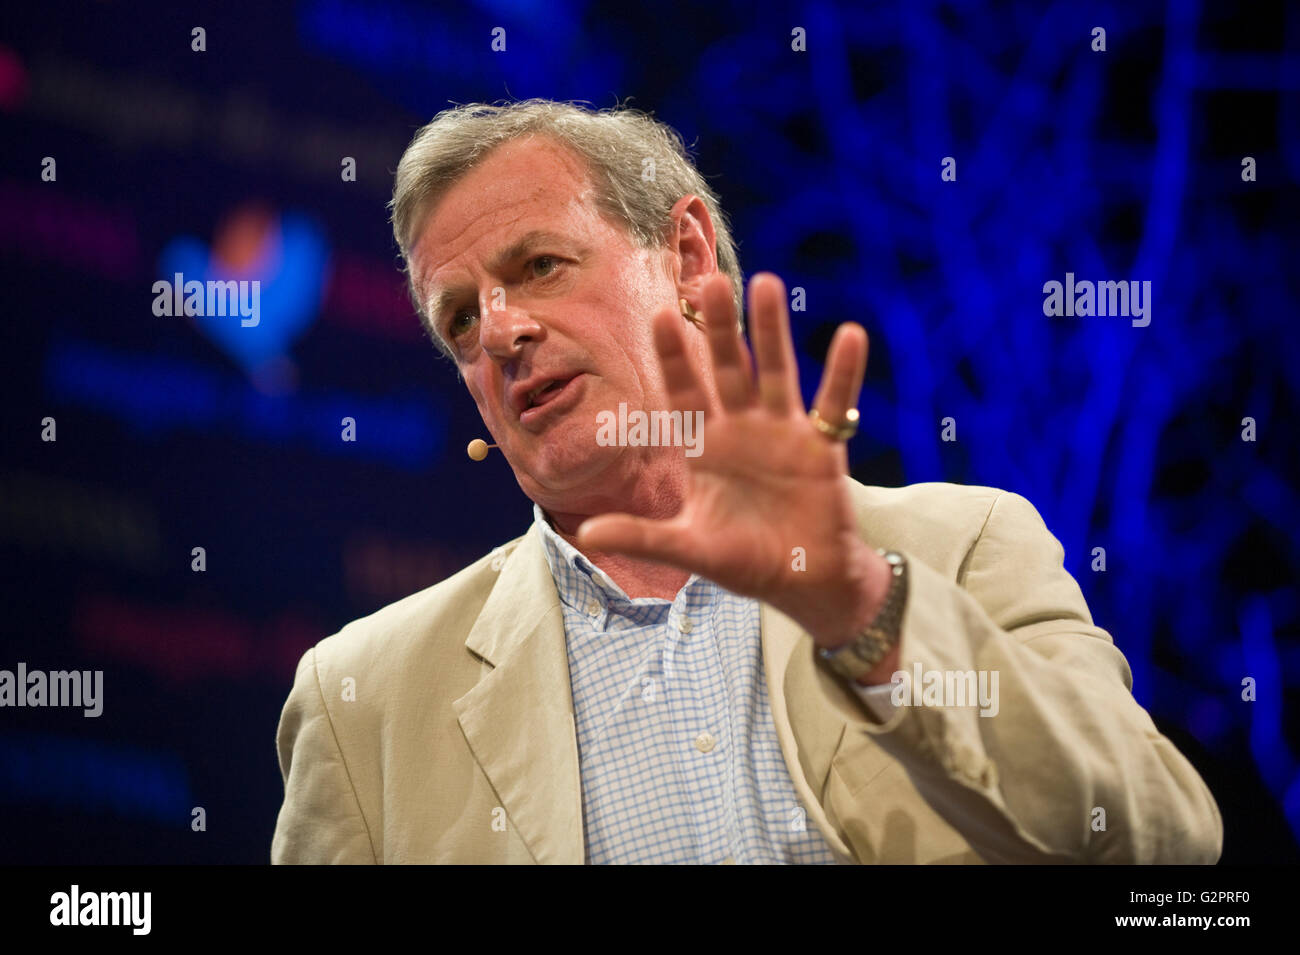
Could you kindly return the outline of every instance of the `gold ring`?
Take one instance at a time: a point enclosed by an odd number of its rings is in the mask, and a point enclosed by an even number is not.
[[[851,408],[847,411],[845,423],[838,425],[834,425],[823,419],[817,409],[813,408],[809,413],[812,423],[825,435],[836,441],[847,441],[857,433],[860,414],[856,408]]]

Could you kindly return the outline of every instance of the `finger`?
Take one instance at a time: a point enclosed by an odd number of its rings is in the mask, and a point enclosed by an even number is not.
[[[732,286],[726,276],[716,275],[704,285],[703,292],[706,333],[713,367],[714,381],[723,407],[729,411],[738,411],[750,406],[753,400],[753,387],[749,353],[741,338],[735,314]]]
[[[833,424],[844,424],[849,409],[856,409],[866,369],[869,342],[865,328],[849,321],[838,328],[832,340],[823,376],[813,403],[822,419]]]
[[[655,520],[623,514],[605,514],[588,519],[577,530],[578,547],[585,552],[617,553],[637,558],[647,559],[676,566],[686,567],[691,561],[693,547],[688,544],[688,536],[676,520]]]
[[[803,410],[795,355],[791,335],[785,287],[780,278],[771,273],[759,273],[752,278],[749,287],[749,325],[756,366],[760,401],[767,410],[777,414],[787,414]]]
[[[670,308],[664,308],[654,316],[653,332],[655,345],[664,379],[670,406],[668,410],[691,411],[708,409],[710,404],[708,394],[701,385],[697,370],[692,364],[682,334],[681,314]]]

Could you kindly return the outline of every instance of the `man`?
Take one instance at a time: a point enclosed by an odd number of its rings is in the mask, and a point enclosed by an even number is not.
[[[725,216],[671,131],[640,113],[534,101],[447,110],[417,134],[398,167],[392,217],[419,312],[436,344],[454,361],[493,439],[536,508],[528,532],[443,582],[352,623],[305,654],[281,720],[278,744],[286,792],[271,851],[274,862],[1215,862],[1221,850],[1222,820],[1205,783],[1132,698],[1126,660],[1093,621],[1057,543],[1025,498],[991,489],[934,484],[895,489],[865,487],[847,478],[847,452],[868,352],[865,330],[850,322],[837,331],[811,412],[803,409],[781,280],[761,273],[748,286],[753,359],[737,325],[741,278]],[[653,415],[659,438],[621,421]]]

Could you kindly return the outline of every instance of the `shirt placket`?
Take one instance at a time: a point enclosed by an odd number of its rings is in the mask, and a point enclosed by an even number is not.
[[[734,675],[726,665],[724,650],[721,644],[722,626],[720,616],[723,600],[721,589],[709,581],[702,579],[697,599],[701,606],[697,615],[706,627],[698,648],[703,659],[702,671],[713,674],[717,682],[718,720],[725,746],[725,758],[718,767],[723,794],[723,807],[728,861],[743,863],[751,861],[747,850],[743,824],[737,801],[740,760],[745,756],[744,740],[738,732],[735,709],[737,701]]]
[[[689,784],[701,862],[718,862],[727,856],[731,841],[730,824],[727,818],[725,785],[727,761],[732,749],[724,706],[718,705],[724,700],[706,615],[691,597],[698,591],[693,582],[678,595],[670,610],[664,655],[665,679],[676,687],[671,714],[673,731],[679,743],[682,776]]]

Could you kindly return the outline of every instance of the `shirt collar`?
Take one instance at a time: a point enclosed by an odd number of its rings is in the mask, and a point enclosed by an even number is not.
[[[555,531],[540,506],[533,503],[534,522],[538,527],[546,557],[561,600],[570,607],[585,608],[590,598],[598,599],[603,606],[616,601],[631,605],[655,602],[653,598],[640,598],[634,600],[602,570],[594,565],[571,544]],[[693,573],[682,589],[679,599],[693,588],[713,589],[715,586]]]
[[[577,549],[554,530],[540,506],[533,503],[534,523],[538,526],[548,564],[562,600],[571,607],[581,606],[591,597],[598,596],[602,603],[608,603],[612,599],[630,600],[625,593],[605,572],[588,561]]]

